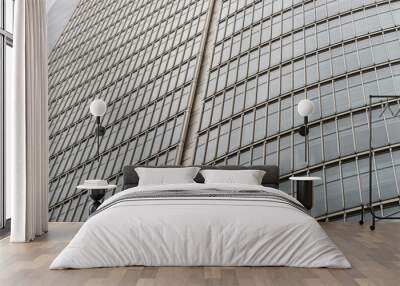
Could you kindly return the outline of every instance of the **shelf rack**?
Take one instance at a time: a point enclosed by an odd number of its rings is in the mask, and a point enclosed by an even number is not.
[[[389,108],[392,116],[396,117],[400,117],[400,108],[395,114],[390,108],[389,103],[393,101],[400,100],[400,95],[369,95],[368,111],[369,131],[369,202],[367,206],[369,210],[372,217],[372,222],[370,226],[370,230],[375,230],[376,220],[396,219],[400,219],[400,216],[393,216],[400,212],[398,211],[386,216],[380,216],[376,214],[373,206],[372,197],[372,172],[373,174],[372,165],[373,158],[372,143],[372,108],[374,99],[385,99],[386,103],[385,104],[385,108],[380,115],[381,117],[386,112],[386,108]],[[364,213],[365,207],[363,203],[361,206],[361,216],[359,224],[364,224]],[[385,101],[380,101],[378,103],[382,103]]]

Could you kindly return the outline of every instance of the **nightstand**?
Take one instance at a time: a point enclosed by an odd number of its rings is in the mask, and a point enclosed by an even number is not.
[[[97,209],[101,204],[106,192],[114,190],[117,186],[115,185],[110,185],[106,182],[108,181],[100,180],[90,180],[91,183],[88,182],[89,180],[82,185],[77,186],[76,188],[82,190],[88,190],[89,192],[90,197],[93,201],[89,211],[89,214],[91,214],[97,210]]]
[[[289,178],[290,180],[295,181],[296,181],[296,186],[297,200],[300,201],[307,210],[311,210],[313,206],[313,182],[322,179],[319,177],[308,177],[310,176],[296,177],[294,176]]]

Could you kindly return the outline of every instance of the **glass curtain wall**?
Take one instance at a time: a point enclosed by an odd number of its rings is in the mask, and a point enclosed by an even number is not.
[[[168,164],[176,164],[177,147],[181,142],[181,134],[185,118],[204,26],[208,9],[208,0],[114,0],[106,1],[88,0],[80,2],[58,41],[49,56],[49,117],[50,151],[49,165],[50,171],[49,214],[50,220],[65,221],[78,221],[86,219],[91,201],[85,191],[79,191],[74,188],[86,179],[105,178],[112,184],[121,185],[121,173],[123,165],[138,164],[163,165]],[[95,97],[107,101],[108,107],[102,123],[108,129],[101,141],[99,161],[96,157],[94,119],[89,113],[89,104]]]
[[[368,138],[367,102],[369,94],[400,94],[400,1],[396,0],[306,0],[227,0],[218,2],[218,13],[211,13],[216,36],[207,39],[207,60],[198,56],[210,0],[114,0],[106,1],[86,0],[80,2],[49,57],[49,121],[50,147],[49,218],[58,221],[77,221],[86,219],[90,202],[86,192],[74,189],[85,179],[108,179],[111,183],[121,185],[121,170],[124,165],[135,164],[161,165],[177,163],[177,146],[185,146],[181,135],[189,112],[188,101],[195,83],[195,66],[200,66],[208,84],[205,92],[197,93],[195,102],[201,110],[199,129],[192,133],[193,164],[240,165],[275,164],[280,166],[281,188],[292,195],[295,191],[289,176],[307,174],[320,176],[324,179],[315,186],[315,205],[311,215],[323,218],[346,214],[366,203]],[[400,175],[400,124],[397,118],[376,116],[384,109],[381,104],[373,106],[374,135],[375,200],[384,203],[399,197]],[[93,98],[102,98],[109,104],[103,123],[107,130],[100,147],[100,161],[96,156],[93,119],[88,108]],[[304,163],[304,139],[297,131],[303,120],[297,113],[297,103],[304,98],[314,101],[315,111],[310,117],[309,164]]]
[[[400,1],[347,1],[339,0],[301,1],[247,1],[225,0],[222,5],[207,89],[203,102],[202,122],[198,132],[197,149],[194,164],[237,165],[276,164],[280,165],[281,188],[292,195],[295,191],[294,186],[288,179],[291,175],[315,175],[323,178],[315,192],[316,202],[312,212],[314,216],[322,218],[343,214],[366,203],[367,181],[368,124],[366,107],[369,94],[400,94]],[[382,105],[374,105],[373,122],[375,157],[375,201],[384,201],[399,197],[399,170],[400,118],[381,117],[375,116],[382,111]],[[303,121],[297,112],[297,103],[304,98],[314,101],[315,111],[310,117],[310,161],[308,166],[304,161],[304,138],[296,131]]]

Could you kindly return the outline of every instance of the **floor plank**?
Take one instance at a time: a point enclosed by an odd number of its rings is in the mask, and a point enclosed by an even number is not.
[[[398,273],[400,273],[400,223],[386,222],[380,222],[374,232],[370,231],[367,225],[362,226],[352,223],[333,222],[321,224],[331,238],[345,254],[352,264],[353,268],[348,270],[338,269],[313,269],[274,267],[132,267],[77,270],[62,270],[52,271],[48,270],[48,266],[57,254],[63,249],[80,227],[81,223],[50,223],[49,233],[34,242],[27,244],[10,244],[7,238],[0,240],[0,285],[4,286],[31,285],[67,285],[125,285],[148,286],[179,286],[183,285],[204,286],[215,286],[220,285],[235,286],[298,285],[310,286],[325,285],[383,286],[399,285]]]

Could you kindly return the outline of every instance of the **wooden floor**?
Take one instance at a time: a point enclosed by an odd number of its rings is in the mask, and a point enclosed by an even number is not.
[[[277,267],[137,267],[109,268],[82,270],[48,270],[48,266],[54,258],[58,254],[81,226],[77,223],[50,223],[50,231],[46,236],[32,243],[26,244],[10,244],[7,237],[0,241],[0,286],[35,285],[69,286],[80,285],[130,285],[143,286],[164,285],[168,286],[191,285],[224,285],[228,286],[241,285],[249,286],[274,285],[374,285],[400,285],[400,223],[387,223],[380,222],[374,232],[370,231],[367,225],[361,226],[354,223],[337,223],[324,223],[323,227],[344,253],[352,264],[353,268],[348,270],[332,269],[308,269]]]

